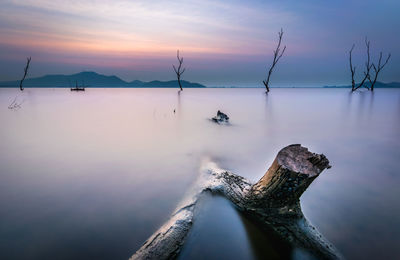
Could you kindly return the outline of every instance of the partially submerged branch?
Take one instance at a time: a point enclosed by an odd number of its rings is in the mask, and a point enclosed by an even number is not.
[[[352,52],[355,46],[354,44],[349,52],[349,56],[350,66],[352,81],[352,92],[362,87],[369,89],[369,87],[365,85],[365,81],[369,78],[370,72],[371,69],[373,65],[370,64],[370,41],[366,38],[365,37],[365,41],[367,52],[367,61],[365,64],[366,69],[364,72],[364,76],[360,83],[357,86],[354,79],[356,67],[352,65]]]
[[[27,57],[27,62],[25,67],[24,69],[24,73],[23,77],[20,82],[20,90],[22,91],[24,90],[23,86],[23,82],[25,79],[27,75],[31,59],[31,57],[29,57],[28,59]]]
[[[341,257],[334,247],[306,220],[302,213],[299,201],[301,195],[318,175],[325,169],[330,167],[328,159],[324,155],[312,153],[300,145],[291,145],[282,149],[265,175],[254,185],[244,178],[219,168],[215,164],[210,162],[203,167],[200,178],[197,182],[194,190],[188,198],[182,202],[169,221],[153,234],[130,259],[171,259],[177,256],[195,219],[194,210],[201,194],[206,191],[223,195],[233,203],[238,210],[242,212],[257,224],[264,230],[271,230],[287,241],[296,246],[304,248],[317,257],[323,259],[337,259]]]
[[[366,69],[365,69],[363,78],[360,83],[356,85],[354,77],[355,77],[355,73],[356,67],[352,65],[352,53],[355,46],[354,43],[349,53],[349,59],[350,67],[352,82],[352,92],[362,87],[364,87],[368,89],[369,90],[373,91],[378,78],[379,74],[381,71],[386,65],[390,59],[392,57],[391,56],[390,52],[384,62],[382,62],[383,55],[381,51],[380,53],[378,62],[377,66],[373,61],[371,64],[370,51],[370,41],[368,41],[365,37],[365,41],[367,52],[367,60],[365,64]],[[371,69],[375,70],[374,71],[374,75],[372,78],[371,73]],[[370,81],[369,82],[369,87],[366,83],[366,80]]]
[[[354,79],[356,67],[354,66],[353,68],[352,61],[352,53],[355,47],[355,44],[353,44],[352,47],[349,52],[349,61],[351,73],[352,83],[352,91],[356,90],[355,89],[355,81]]]
[[[183,56],[182,59],[179,55],[179,50],[177,50],[177,57],[179,64],[177,69],[175,66],[176,65],[172,65],[175,72],[177,76],[178,83],[181,91],[183,90],[181,83],[181,79],[180,81],[182,75],[185,71],[186,68],[184,68],[182,69],[183,60]]]
[[[381,71],[386,65],[391,57],[391,54],[389,53],[384,63],[382,65],[382,52],[380,52],[379,60],[378,61],[378,65],[372,64],[372,66],[374,70],[375,74],[372,80],[371,79],[370,75],[368,75],[368,79],[370,83],[370,88],[372,92],[373,90],[378,78],[378,76]]]
[[[273,61],[268,72],[267,79],[263,81],[264,86],[266,87],[266,90],[267,94],[270,90],[269,85],[270,78],[273,70],[276,65],[280,59],[283,55],[286,49],[286,45],[281,51],[281,45],[283,34],[283,29],[280,29],[282,30],[278,33],[279,39],[278,44],[275,50],[274,51],[274,56]]]

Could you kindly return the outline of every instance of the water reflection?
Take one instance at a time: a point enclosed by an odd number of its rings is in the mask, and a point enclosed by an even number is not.
[[[250,242],[254,259],[292,259],[294,251],[293,247],[274,234],[272,230],[266,232],[262,230],[252,222],[248,218],[242,214],[240,214],[240,218],[245,228],[247,236]]]
[[[370,96],[369,105],[369,114],[372,114],[373,112],[374,102],[375,92],[373,92],[371,91],[369,95]]]
[[[369,118],[371,117],[372,113],[374,113],[374,106],[375,92],[370,91],[362,89],[354,92],[349,91],[348,94],[348,100],[346,108],[344,112],[346,116],[351,116],[351,113],[355,113],[354,115],[359,122],[362,122],[366,117]],[[353,106],[357,108],[353,110]]]
[[[303,259],[316,259],[302,248],[295,248],[276,235],[273,230],[262,230],[244,215],[236,211],[231,203],[223,197],[207,193],[202,195],[196,210],[196,216],[194,224],[180,253],[178,259],[182,260],[187,259],[195,260],[200,259],[290,259],[300,260]]]
[[[400,206],[398,202],[400,181],[398,161],[400,157],[400,90],[377,89],[375,93],[367,92],[349,94],[347,89],[273,89],[267,98],[263,89],[186,89],[179,95],[175,89],[89,89],[84,93],[74,93],[61,89],[25,89],[23,108],[15,112],[7,109],[10,101],[18,93],[18,89],[0,89],[0,140],[0,259],[7,259],[83,259],[127,259],[160,226],[167,220],[190,184],[196,179],[200,162],[204,156],[216,157],[222,167],[255,181],[262,176],[280,148],[292,143],[302,143],[313,151],[326,154],[333,167],[318,178],[302,197],[302,207],[307,218],[348,258],[396,258],[400,235]],[[234,223],[227,232],[235,238],[228,240],[223,236],[215,236],[216,249],[228,254],[235,242],[244,245],[242,257],[264,256],[261,244],[256,243],[258,237],[267,244],[279,255],[286,257],[276,245],[262,235],[239,215],[230,209],[223,207],[225,223]],[[232,127],[222,127],[207,121],[219,108],[231,117]],[[200,231],[206,230],[208,222],[198,223]],[[217,231],[223,224],[216,221],[214,226]],[[292,251],[292,255],[298,255],[297,250]],[[199,244],[203,249],[208,244]],[[176,117],[172,111],[176,107]]]
[[[204,194],[196,209],[196,216],[194,224],[188,235],[187,240],[179,255],[178,259],[255,259],[249,242],[246,238],[246,233],[239,216],[227,200],[219,196],[213,196],[209,194]]]

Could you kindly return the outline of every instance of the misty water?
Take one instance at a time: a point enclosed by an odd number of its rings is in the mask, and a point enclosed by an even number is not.
[[[301,203],[305,216],[349,259],[397,258],[400,239],[400,89],[377,89],[375,93],[363,91],[350,94],[348,89],[273,89],[268,96],[261,89],[186,89],[180,94],[174,89],[89,89],[82,93],[72,92],[68,89],[26,89],[22,94],[16,89],[0,89],[0,259],[127,259],[142,245],[144,241],[166,221],[199,173],[199,169],[204,159],[214,160],[220,166],[255,182],[265,173],[279,150],[289,144],[300,143],[314,152],[324,153],[331,162],[332,168],[323,172],[302,196]],[[307,258],[307,253],[287,245],[271,235],[263,233],[235,209],[224,197],[205,195],[197,209],[197,217],[179,259],[216,259]],[[209,120],[220,109],[231,117],[231,125],[217,125]],[[7,107],[16,96],[22,102],[21,109],[11,111]]]

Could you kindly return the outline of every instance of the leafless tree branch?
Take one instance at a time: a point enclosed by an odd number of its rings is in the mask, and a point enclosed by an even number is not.
[[[370,88],[372,92],[373,90],[378,78],[378,76],[381,71],[386,65],[391,57],[391,54],[389,53],[384,63],[382,65],[382,57],[383,55],[381,51],[380,54],[378,62],[378,66],[376,66],[373,62],[372,66],[373,70],[374,70],[375,74],[372,80],[369,74],[368,79],[370,83]]]
[[[278,44],[276,48],[273,53],[274,53],[274,56],[273,61],[268,72],[268,74],[267,79],[263,81],[264,86],[265,85],[267,94],[270,90],[269,85],[270,78],[273,70],[276,65],[283,55],[286,49],[286,45],[281,51],[281,46],[283,34],[283,29],[280,30],[282,31],[278,32],[279,39]]]
[[[184,57],[180,57],[179,54],[179,50],[177,50],[177,57],[179,64],[177,69],[175,66],[176,65],[172,65],[175,72],[177,76],[178,83],[181,91],[183,90],[181,83],[181,81],[180,79],[182,74],[185,72],[186,68],[183,68],[182,70],[183,58]]]
[[[368,89],[369,90],[373,91],[378,78],[379,74],[381,71],[387,64],[391,57],[391,54],[389,53],[385,61],[382,64],[383,55],[381,51],[379,55],[378,64],[376,65],[373,61],[371,64],[370,49],[370,41],[366,38],[365,37],[365,41],[367,52],[367,60],[365,64],[365,67],[364,76],[361,82],[357,85],[356,84],[354,79],[355,75],[355,71],[356,67],[352,65],[352,52],[355,46],[354,43],[349,53],[349,58],[350,66],[352,81],[352,91],[354,91],[362,87],[364,87]],[[374,72],[374,76],[372,78],[371,72],[372,68]],[[369,86],[365,84],[366,80],[370,81],[369,82]]]
[[[362,87],[364,87],[368,89],[369,91],[369,88],[366,84],[365,86],[365,82],[370,76],[370,71],[373,65],[370,64],[370,41],[369,41],[366,36],[365,41],[365,43],[367,51],[367,61],[365,64],[366,69],[364,72],[364,76],[360,83],[357,85],[356,86],[354,78],[355,74],[355,71],[356,67],[353,67],[352,64],[352,52],[355,46],[354,43],[349,53],[350,66],[352,78],[352,91],[354,91]]]
[[[354,78],[356,69],[355,65],[353,68],[352,61],[352,53],[355,47],[355,44],[353,44],[351,50],[349,52],[349,61],[351,73],[352,81],[352,91],[356,90],[355,89],[355,82]]]
[[[30,57],[26,59],[28,60],[27,61],[26,65],[24,69],[24,73],[23,77],[20,82],[20,90],[23,91],[24,89],[22,83],[23,85],[23,81],[24,81],[28,71],[31,59],[31,57]]]

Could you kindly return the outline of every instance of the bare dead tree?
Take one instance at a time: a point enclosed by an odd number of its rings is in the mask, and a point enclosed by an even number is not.
[[[356,90],[355,89],[355,81],[354,79],[356,67],[353,67],[352,62],[352,53],[355,47],[355,44],[353,44],[352,47],[349,52],[349,61],[351,73],[352,81],[352,91]]]
[[[269,85],[270,78],[273,70],[276,65],[284,53],[286,49],[286,45],[282,50],[280,48],[282,40],[283,34],[283,29],[280,29],[282,30],[278,33],[279,39],[277,47],[274,51],[274,58],[268,73],[267,79],[263,81],[264,86],[265,85],[267,94],[270,90]]]
[[[175,65],[172,65],[175,72],[177,76],[178,83],[181,91],[183,90],[180,79],[182,74],[184,73],[186,68],[184,68],[182,69],[183,60],[183,56],[182,59],[179,55],[179,50],[177,50],[177,57],[179,64],[178,68],[175,67]]]
[[[389,53],[384,63],[382,65],[382,56],[383,56],[382,52],[380,52],[379,61],[378,59],[378,63],[377,67],[373,62],[372,67],[374,70],[375,74],[372,80],[369,74],[368,75],[368,79],[370,83],[370,90],[373,91],[378,78],[378,76],[381,70],[385,67],[389,60],[391,56],[391,54]]]
[[[349,53],[349,60],[351,73],[352,81],[352,92],[362,87],[369,89],[369,88],[366,84],[365,86],[365,82],[370,76],[370,71],[372,67],[371,63],[370,62],[370,42],[366,37],[365,39],[365,43],[367,51],[367,61],[365,64],[366,69],[364,72],[364,76],[361,82],[358,84],[355,83],[355,75],[356,67],[352,65],[352,51],[354,50],[355,46],[355,44],[354,43]]]
[[[24,73],[23,77],[20,82],[20,90],[23,91],[24,89],[22,83],[23,85],[23,81],[24,81],[28,71],[31,59],[31,57],[30,57],[26,59],[28,60],[27,61],[26,65],[24,69]]]

